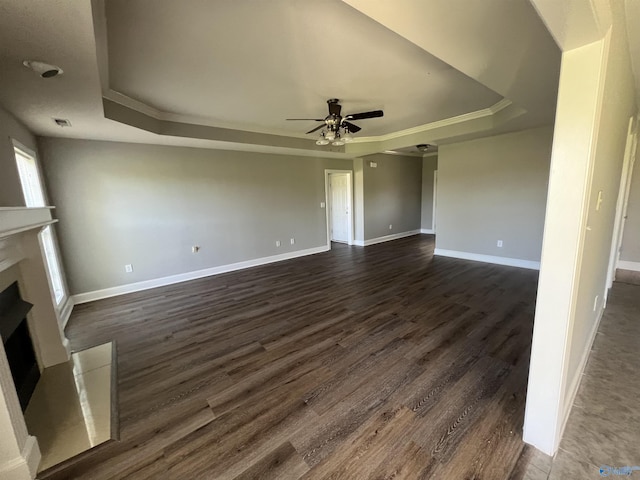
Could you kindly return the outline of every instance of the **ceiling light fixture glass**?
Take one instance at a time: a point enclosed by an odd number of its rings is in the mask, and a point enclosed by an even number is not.
[[[341,137],[340,132],[340,130],[336,130],[335,134],[335,138],[332,142],[332,145],[335,146],[343,146],[345,143]]]
[[[336,137],[336,133],[333,131],[329,130],[325,135],[326,140],[330,141],[330,142],[334,141]]]
[[[345,134],[342,137],[343,142],[348,143],[353,142],[354,138],[353,137],[349,132],[348,130],[345,130]]]
[[[326,139],[325,136],[324,132],[322,132],[319,137],[317,141],[316,140],[316,145],[327,145],[330,143],[329,140]]]

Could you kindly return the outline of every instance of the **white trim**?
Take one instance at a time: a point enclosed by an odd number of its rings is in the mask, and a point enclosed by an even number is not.
[[[640,272],[640,262],[626,261],[620,260],[617,265],[617,269],[625,270],[636,271]]]
[[[27,231],[33,229],[40,228],[53,223],[57,222],[57,219],[52,219],[52,214],[51,210],[55,207],[39,207],[33,208],[17,207],[15,208],[4,208],[0,210],[0,238],[6,237]]]
[[[488,263],[502,265],[538,270],[540,269],[540,262],[519,259],[513,258],[488,255],[457,251],[435,248],[434,255],[463,259]]]
[[[607,271],[607,281],[604,295],[605,305],[608,297],[609,289],[613,286],[613,282],[615,277],[615,271],[620,260],[620,253],[624,231],[625,220],[626,216],[635,156],[637,143],[636,120],[636,116],[630,116],[622,170],[616,208],[611,246],[609,263]]]
[[[67,353],[67,357],[68,355],[69,359],[72,353],[70,342],[63,334],[63,339],[62,344],[65,349]]]
[[[32,475],[35,476],[39,465],[41,460],[41,454],[37,440],[35,436],[29,435],[26,440],[25,445],[23,449],[22,455]]]
[[[436,231],[436,216],[437,194],[437,184],[438,172],[437,167],[433,173],[434,177],[433,182],[433,188],[432,211],[432,228],[434,235]]]
[[[416,235],[422,232],[418,229],[379,237],[378,237],[362,241],[355,241],[353,245],[362,246],[367,246],[394,240],[410,236]]]
[[[375,141],[385,141],[395,139],[403,136],[421,133],[438,128],[445,127],[494,115],[512,104],[510,100],[504,98],[495,104],[489,107],[475,111],[433,122],[379,136],[359,137],[354,138],[353,143],[363,143]]]
[[[435,231],[432,229],[420,229],[420,233],[423,234],[435,234]]]
[[[3,464],[0,468],[0,478],[14,479],[21,478],[35,478],[41,458],[41,453],[37,442],[36,437],[29,435],[26,440],[19,457]]]
[[[59,318],[62,331],[65,329],[68,322],[74,306],[74,297],[67,295],[66,301],[63,303],[59,313]]]
[[[72,298],[75,305],[120,295],[188,281],[201,278],[244,269],[305,256],[324,252],[330,249],[326,244],[322,246],[276,255],[249,260],[190,272],[154,279],[88,292],[73,295]]]
[[[325,213],[326,223],[327,245],[327,249],[330,249],[331,244],[330,221],[330,217],[329,213],[330,209],[331,201],[329,193],[329,174],[345,174],[349,177],[347,181],[348,187],[348,200],[350,212],[350,219],[348,227],[348,245],[355,245],[354,236],[355,230],[354,221],[353,176],[353,171],[351,170],[325,169],[324,173],[325,181]]]

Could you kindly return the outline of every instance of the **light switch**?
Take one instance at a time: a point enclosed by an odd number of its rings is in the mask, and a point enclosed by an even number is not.
[[[598,193],[598,195],[596,207],[596,211],[599,211],[603,200],[603,193],[601,189]]]

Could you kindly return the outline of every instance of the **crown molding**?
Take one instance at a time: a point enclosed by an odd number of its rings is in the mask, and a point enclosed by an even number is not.
[[[256,126],[240,126],[214,120],[210,118],[175,113],[162,110],[112,89],[109,83],[109,63],[105,8],[104,0],[91,0],[94,23],[94,33],[96,46],[98,69],[100,74],[103,103],[106,118],[162,135],[176,135],[175,131],[181,131],[177,135],[182,137],[201,138],[214,140],[256,144],[269,139],[267,137],[280,137],[276,144],[290,148],[294,144],[300,149],[299,140],[309,140],[309,145],[301,148],[308,150],[316,150],[314,142],[305,134],[273,129],[267,129]],[[377,144],[382,147],[385,142],[446,127],[450,127],[494,116],[513,104],[509,99],[504,98],[492,106],[479,110],[379,136],[356,137],[351,144]],[[116,108],[117,104],[130,112],[124,115],[127,120],[123,121],[122,115],[113,115],[114,110],[125,112],[122,108]],[[346,148],[340,147],[338,152],[351,156]],[[232,133],[233,140],[223,138],[225,133]],[[321,156],[324,149],[316,151]]]
[[[353,143],[359,143],[378,142],[391,140],[405,136],[422,133],[435,129],[454,125],[483,118],[493,116],[513,103],[509,100],[504,98],[492,106],[479,110],[433,122],[379,136],[359,137],[354,138]]]

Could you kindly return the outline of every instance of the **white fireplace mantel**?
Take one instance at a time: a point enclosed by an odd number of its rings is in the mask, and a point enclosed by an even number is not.
[[[46,226],[57,222],[51,215],[52,207],[33,208],[17,207],[1,207],[0,213],[0,283],[18,281],[22,298],[34,305],[27,318],[29,328],[40,370],[69,360],[68,342],[62,330],[58,311],[51,291],[41,244],[38,233]],[[0,429],[3,433],[0,437],[0,478],[9,478],[19,480],[34,479],[41,456],[36,438],[28,434],[4,349],[0,346]]]

